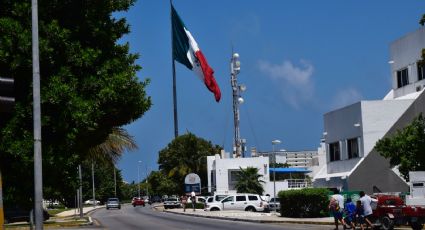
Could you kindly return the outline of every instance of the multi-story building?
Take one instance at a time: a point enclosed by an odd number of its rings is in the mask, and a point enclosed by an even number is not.
[[[408,191],[408,185],[398,174],[397,169],[391,167],[388,159],[383,158],[374,148],[377,141],[382,138],[390,136],[407,125],[420,113],[425,113],[425,100],[424,87],[425,83],[424,66],[420,64],[421,52],[425,47],[425,28],[421,28],[416,31],[406,35],[392,43],[390,47],[391,57],[390,61],[392,78],[392,88],[383,100],[363,101],[329,112],[324,115],[324,127],[323,138],[326,155],[326,165],[314,177],[314,186],[336,188],[344,190],[363,190],[367,192],[399,192]]]
[[[270,152],[259,152],[258,155],[260,156],[269,157],[272,163],[274,158],[274,152],[276,155],[276,162],[279,163],[287,164],[288,167],[299,168],[308,168],[319,165],[318,156],[318,152],[316,151],[294,151],[278,150],[280,151]]]

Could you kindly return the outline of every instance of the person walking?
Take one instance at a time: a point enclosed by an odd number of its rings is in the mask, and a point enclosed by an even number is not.
[[[193,210],[194,211],[195,211],[196,203],[196,195],[194,191],[192,191],[191,195],[191,199]]]
[[[364,230],[364,215],[363,206],[361,205],[361,201],[359,200],[357,200],[356,204],[355,217],[356,217],[355,219],[356,223],[360,225],[361,230]]]
[[[185,193],[181,198],[181,202],[183,207],[184,212],[185,212],[188,198]]]
[[[344,212],[346,217],[344,219],[345,223],[353,229],[355,229],[355,222],[356,206],[352,201],[351,197],[348,197],[345,204],[344,208]]]
[[[345,226],[345,222],[343,218],[344,201],[344,197],[341,195],[340,195],[338,190],[337,190],[334,195],[331,196],[330,201],[328,207],[332,214],[334,218],[335,224],[335,230],[338,230],[339,228],[339,221],[342,225],[344,229]]]
[[[368,226],[373,229],[373,226],[370,220],[370,218],[373,212],[372,209],[371,205],[372,201],[376,201],[376,200],[371,198],[370,196],[366,195],[364,191],[359,192],[361,204],[363,208],[364,220],[368,228]]]

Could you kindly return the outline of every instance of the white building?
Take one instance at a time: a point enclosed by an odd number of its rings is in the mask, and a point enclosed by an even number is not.
[[[419,65],[421,51],[425,46],[425,27],[420,29],[401,38],[392,43],[390,47],[391,57],[392,88],[383,100],[363,101],[324,114],[324,149],[326,153],[326,165],[314,176],[314,187],[326,187],[347,190],[363,190],[368,193],[375,192],[404,192],[409,190],[407,183],[399,177],[396,170],[390,168],[389,161],[381,156],[374,149],[376,142],[383,137],[391,136],[395,131],[404,127],[410,123],[415,116],[425,112],[425,94],[423,94],[425,82],[424,67]]]
[[[269,163],[269,157],[265,157],[261,156],[257,157],[241,158],[225,158],[223,153],[223,157],[217,154],[216,156],[207,156],[208,189],[208,192],[215,192],[219,194],[229,194],[236,193],[235,186],[237,182],[237,174],[240,170],[240,168],[244,169],[248,167],[253,167],[258,169],[258,173],[263,177],[259,179],[265,182],[263,185],[265,191],[264,194],[269,194],[272,198],[275,191],[277,193],[282,190],[287,190],[291,188],[299,188],[309,186],[307,182],[303,180],[286,180],[273,182],[270,172]]]

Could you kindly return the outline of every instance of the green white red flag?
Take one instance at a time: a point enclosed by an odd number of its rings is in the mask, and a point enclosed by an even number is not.
[[[183,22],[172,5],[171,6],[172,28],[173,50],[173,59],[180,63],[184,65],[189,69],[195,72],[196,75],[203,81],[206,86],[214,95],[216,101],[219,102],[221,97],[221,92],[219,87],[213,75],[214,71],[208,64],[206,59],[200,49],[197,43],[190,32],[185,26]]]

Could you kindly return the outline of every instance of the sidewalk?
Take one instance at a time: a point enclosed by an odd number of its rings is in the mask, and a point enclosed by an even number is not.
[[[64,217],[79,216],[80,212],[79,213],[79,209],[73,209],[66,211],[57,214],[54,216],[60,217]],[[106,206],[104,205],[98,205],[100,206],[92,207],[94,206],[88,207],[83,207],[83,215],[85,215],[92,211],[96,209],[103,208]]]
[[[165,212],[183,215],[188,215],[207,218],[221,219],[237,221],[242,221],[264,223],[286,223],[309,224],[333,225],[334,221],[333,217],[311,218],[296,218],[280,217],[280,214],[272,212],[270,213],[255,212],[237,211],[205,211],[201,209],[197,209],[194,211],[191,209],[187,209],[184,213],[182,208],[178,208],[176,209],[172,209],[162,210]],[[155,209],[162,209],[159,205]]]

